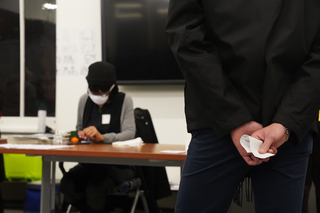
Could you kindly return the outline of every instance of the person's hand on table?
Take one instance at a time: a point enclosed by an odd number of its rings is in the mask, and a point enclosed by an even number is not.
[[[240,143],[240,137],[246,134],[247,135],[252,136],[252,133],[256,132],[259,130],[263,129],[262,125],[254,121],[250,121],[250,122],[244,124],[233,130],[232,130],[230,134],[234,144],[242,157],[246,162],[247,164],[251,166],[255,166],[260,164],[263,162],[267,162],[270,158],[260,159],[256,157],[251,153],[247,153]],[[269,149],[268,152],[273,153],[277,150],[272,149]]]
[[[90,139],[95,141],[100,142],[104,140],[104,136],[97,130],[95,126],[90,126],[86,128],[79,132],[78,133],[79,137],[85,139]]]

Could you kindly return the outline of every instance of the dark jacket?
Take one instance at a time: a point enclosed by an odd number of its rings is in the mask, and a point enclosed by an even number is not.
[[[316,130],[316,121],[320,100],[320,0],[265,0],[259,1],[237,0],[170,0],[166,30],[168,34],[170,45],[186,80],[185,95],[185,108],[188,131],[204,128],[212,128],[221,137],[227,135],[230,131],[247,122],[254,120],[266,126],[274,122],[280,123],[292,130],[293,142],[299,143],[310,129]]]

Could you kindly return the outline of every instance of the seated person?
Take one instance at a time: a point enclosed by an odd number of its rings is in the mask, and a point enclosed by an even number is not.
[[[89,66],[88,74],[86,78],[89,86],[88,93],[83,95],[80,99],[78,107],[78,118],[76,127],[80,139],[89,139],[95,141],[95,143],[111,143],[115,141],[123,141],[133,139],[135,135],[135,126],[133,104],[131,97],[118,91],[118,87],[116,83],[115,70],[114,66],[105,62],[96,62]],[[60,184],[60,190],[64,195],[66,202],[71,204],[82,213],[89,212],[106,212],[112,209],[106,198],[108,192],[115,190],[118,185],[135,177],[135,170],[133,166],[112,165],[80,163],[64,174]]]

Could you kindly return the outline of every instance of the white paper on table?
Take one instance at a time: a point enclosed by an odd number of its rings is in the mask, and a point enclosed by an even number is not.
[[[67,145],[51,145],[35,144],[0,144],[0,148],[15,149],[55,149],[60,148],[71,147],[73,146]]]
[[[139,146],[143,144],[143,140],[139,137],[136,138],[131,140],[121,141],[113,142],[112,145],[115,146]]]
[[[260,154],[258,151],[263,142],[262,141],[252,137],[248,135],[243,135],[240,139],[240,143],[246,151],[248,153],[252,153],[254,156],[262,159],[270,157],[276,155],[271,153]]]

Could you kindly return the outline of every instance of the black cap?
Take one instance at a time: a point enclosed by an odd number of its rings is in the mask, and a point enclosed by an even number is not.
[[[111,64],[107,62],[95,62],[89,66],[89,69],[88,74],[86,78],[89,85],[97,85],[102,86],[116,84],[116,78],[115,71],[115,67]]]

